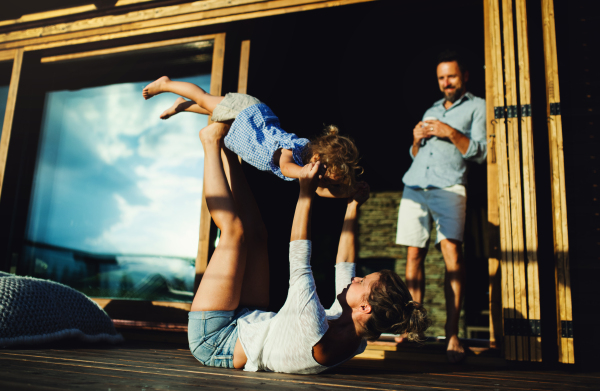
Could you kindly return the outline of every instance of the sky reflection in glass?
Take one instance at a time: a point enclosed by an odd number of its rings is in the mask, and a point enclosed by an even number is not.
[[[1,137],[4,119],[8,95],[9,87],[8,85],[4,86],[0,86],[0,137]]]
[[[76,256],[59,255],[62,251],[50,250],[54,255],[50,256],[46,250],[28,248],[29,261],[34,274],[68,283],[70,279],[92,278],[94,273],[112,272],[112,279],[91,283],[88,288],[99,288],[95,285],[128,284],[134,286],[156,272],[163,280],[171,280],[169,274],[174,265],[168,265],[180,257],[186,276],[176,276],[187,281],[172,290],[191,288],[190,278],[193,281],[193,260],[197,253],[199,219],[202,193],[203,151],[197,132],[207,124],[207,117],[184,112],[164,121],[158,117],[178,97],[172,94],[162,94],[146,101],[142,98],[142,88],[151,81],[47,93],[26,238],[36,247],[37,243],[94,254],[115,255],[117,262],[100,262],[100,266],[89,267],[89,260],[82,264]],[[182,79],[210,89],[210,74]],[[123,291],[123,286],[115,288],[109,297]],[[167,257],[161,264],[155,257]],[[78,265],[88,271],[76,272]],[[38,257],[46,251],[45,260]],[[54,257],[56,262],[46,260]]]

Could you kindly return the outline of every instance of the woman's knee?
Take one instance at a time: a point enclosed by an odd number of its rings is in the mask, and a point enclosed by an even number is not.
[[[241,242],[245,242],[246,231],[245,230],[241,219],[237,218],[233,218],[221,227],[219,227],[221,231],[221,238],[226,238],[232,240]]]

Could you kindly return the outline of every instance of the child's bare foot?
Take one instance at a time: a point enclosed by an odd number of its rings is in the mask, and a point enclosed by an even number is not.
[[[180,97],[178,98],[177,98],[173,105],[163,112],[160,116],[161,119],[165,120],[178,113],[185,110],[185,106],[183,104],[190,101],[188,101],[181,97]]]
[[[146,86],[143,90],[143,96],[146,100],[150,98],[163,92],[165,92],[164,87],[166,83],[170,82],[170,79],[166,76],[164,76]]]
[[[447,353],[447,358],[450,363],[458,363],[465,359],[465,352],[464,348],[460,342],[460,341],[456,335],[454,335],[449,338],[448,342]]]
[[[230,125],[220,122],[215,122],[200,130],[199,136],[201,141],[204,145],[212,143],[218,143],[220,144],[229,131]]]

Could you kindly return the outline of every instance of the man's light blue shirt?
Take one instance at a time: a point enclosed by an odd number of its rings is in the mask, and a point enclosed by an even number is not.
[[[467,92],[450,107],[447,111],[444,106],[445,99],[441,99],[425,112],[422,118],[433,117],[459,131],[470,139],[470,144],[464,156],[450,140],[433,137],[425,140],[425,144],[420,147],[416,157],[412,153],[412,144],[409,152],[414,161],[403,177],[404,184],[412,188],[443,188],[458,184],[467,185],[467,160],[482,163],[486,160],[486,111],[485,100],[477,97]]]

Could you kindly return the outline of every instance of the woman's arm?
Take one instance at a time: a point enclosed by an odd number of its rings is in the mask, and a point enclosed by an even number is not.
[[[310,240],[310,220],[313,197],[319,181],[319,177],[318,173],[320,162],[309,163],[302,168],[299,176],[300,192],[293,222],[290,241],[303,240]]]
[[[341,235],[338,247],[338,251],[336,259],[336,263],[340,263],[344,262],[353,263],[355,262],[355,244],[356,228],[358,224],[358,209],[369,197],[370,188],[365,182],[360,182],[357,186],[357,191],[353,196],[349,198]]]

